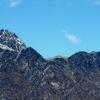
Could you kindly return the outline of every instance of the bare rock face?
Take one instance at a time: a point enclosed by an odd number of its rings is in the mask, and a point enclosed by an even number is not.
[[[54,59],[44,59],[37,51],[30,47],[28,49],[23,42],[18,43],[17,39],[20,40],[16,35],[11,32],[1,30],[0,37],[0,45],[1,43],[0,52],[0,100],[100,100],[100,52],[93,52],[89,53],[82,51],[83,52],[78,52],[69,57],[64,57],[58,56],[52,58]],[[15,46],[11,46],[11,44],[13,45],[11,41],[14,41]]]
[[[9,30],[2,30],[4,29],[0,30],[0,48],[4,49],[13,50],[14,51],[21,52],[21,50],[26,49],[26,48],[25,44],[21,41],[21,39],[17,37],[15,33],[11,32],[7,31]]]

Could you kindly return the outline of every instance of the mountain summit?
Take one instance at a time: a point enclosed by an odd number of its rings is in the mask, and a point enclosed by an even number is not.
[[[25,45],[13,32],[9,32],[6,30],[1,30],[0,33],[0,100],[100,100],[100,52],[94,52],[88,53],[83,51],[79,52],[76,53],[69,57],[57,56],[52,58],[44,59],[37,51],[30,47],[28,49]]]
[[[17,37],[15,33],[11,32],[7,31],[9,30],[2,30],[4,29],[0,30],[0,48],[4,49],[13,50],[14,51],[21,52],[21,50],[26,49],[26,48],[25,44],[21,41],[21,39]]]

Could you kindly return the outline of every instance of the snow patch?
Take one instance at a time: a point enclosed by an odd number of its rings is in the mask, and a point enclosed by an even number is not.
[[[18,38],[17,39],[17,43],[22,45],[23,44],[21,40]]]
[[[0,43],[0,48],[5,49],[3,50],[7,50],[14,51],[14,50],[5,45],[1,44]]]
[[[59,87],[58,83],[54,82],[51,82],[51,86],[52,85],[55,87]]]
[[[3,34],[5,34],[5,31],[3,31]]]

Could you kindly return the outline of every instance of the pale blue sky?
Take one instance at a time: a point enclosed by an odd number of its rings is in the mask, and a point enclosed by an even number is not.
[[[3,29],[7,29],[16,33],[22,40],[26,45],[27,47],[31,46],[32,47],[39,52],[42,56],[46,58],[51,57],[57,55],[69,56],[79,51],[85,51],[89,52],[96,51],[100,51],[100,4],[100,0],[0,0],[0,28]]]

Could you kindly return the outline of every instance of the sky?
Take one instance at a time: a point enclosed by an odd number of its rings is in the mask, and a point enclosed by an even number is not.
[[[7,29],[10,31],[15,32],[17,36],[21,38],[21,40],[25,43],[27,47],[31,47],[33,48],[45,58],[52,57],[58,55],[66,56],[68,57],[77,52],[82,51],[90,52],[95,51],[97,52],[100,51],[100,42],[99,44],[100,38],[100,0],[0,0],[0,29]]]

